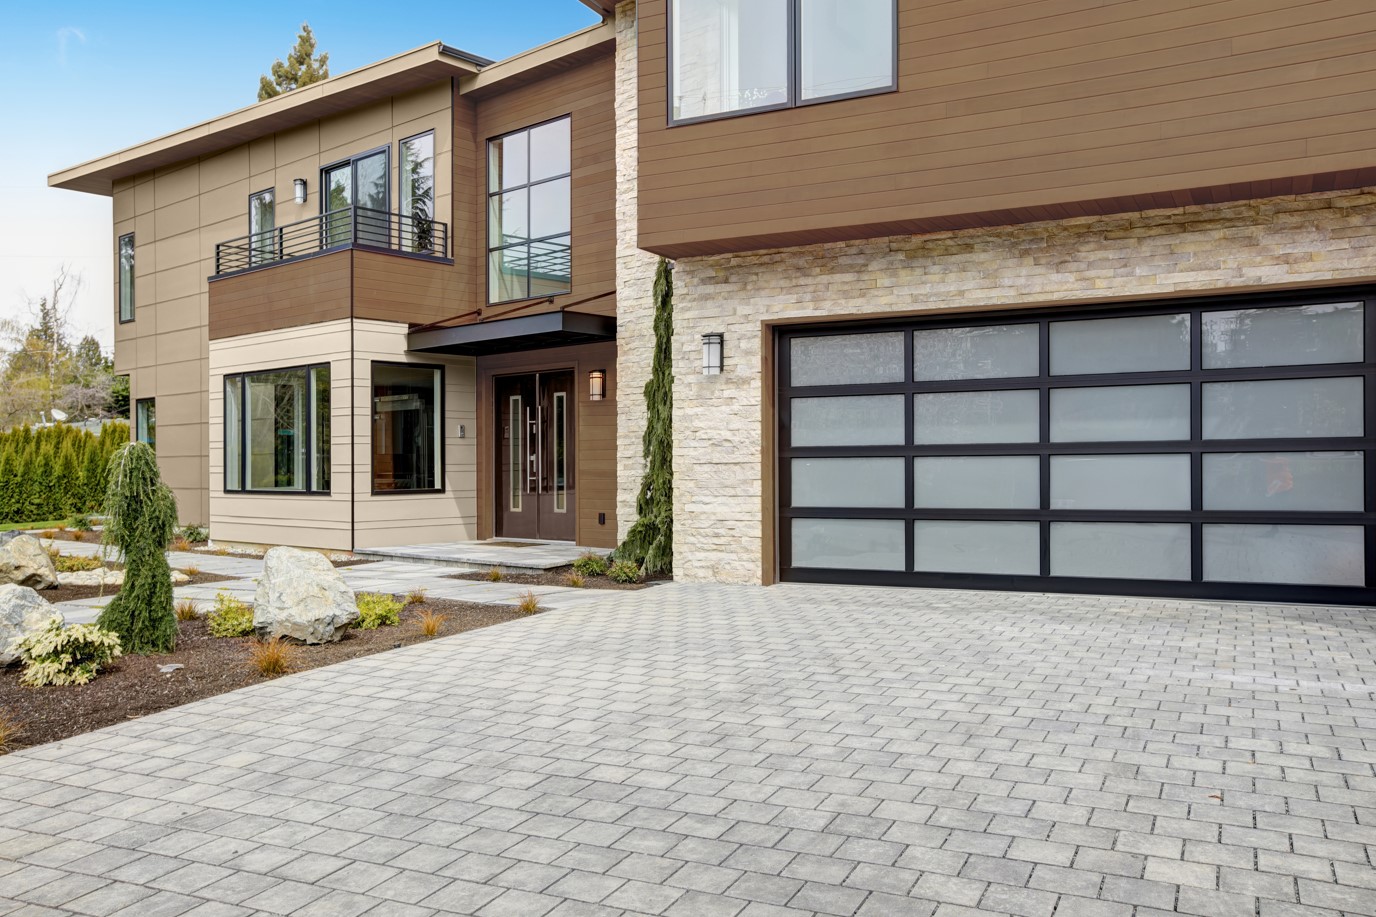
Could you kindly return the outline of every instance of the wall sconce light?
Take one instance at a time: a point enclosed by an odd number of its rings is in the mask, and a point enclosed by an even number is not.
[[[588,375],[589,395],[590,401],[600,401],[605,399],[605,389],[606,373],[604,369],[590,370]]]
[[[724,335],[720,333],[707,333],[702,336],[703,360],[702,371],[704,375],[715,375],[722,373],[723,363],[723,345]]]
[[[306,203],[307,197],[307,181],[302,178],[297,178],[293,180],[294,192],[294,199],[297,204],[302,204]]]

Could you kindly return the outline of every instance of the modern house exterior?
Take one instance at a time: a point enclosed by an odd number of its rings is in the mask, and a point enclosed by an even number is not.
[[[610,548],[633,521],[652,342],[650,282],[659,256],[674,261],[675,576],[686,580],[850,582],[1360,603],[1376,600],[1376,390],[1376,11],[1358,0],[986,3],[982,0],[584,0],[604,23],[503,62],[431,45],[52,176],[53,185],[114,196],[118,299],[116,370],[129,373],[140,436],[152,438],[188,521],[208,521],[216,539],[340,549],[485,538],[538,538]]]

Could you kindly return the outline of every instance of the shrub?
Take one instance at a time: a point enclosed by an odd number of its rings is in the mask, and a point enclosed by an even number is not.
[[[419,618],[421,632],[428,637],[435,637],[447,619],[447,616],[428,609],[420,613]]]
[[[70,533],[71,540],[75,542],[80,542],[84,541],[86,533],[85,531],[77,529],[73,529]]]
[[[491,582],[500,582],[504,579],[504,575],[500,566],[492,566],[487,573],[487,580]]]
[[[90,532],[94,530],[94,520],[91,514],[87,513],[78,513],[72,517],[69,523],[69,528],[74,532]]]
[[[576,572],[584,576],[598,576],[607,574],[608,567],[606,559],[602,556],[591,552],[581,556],[574,562],[573,567]]]
[[[171,652],[175,645],[177,625],[173,610],[171,574],[165,551],[177,523],[177,505],[171,490],[162,482],[155,455],[146,443],[134,442],[120,448],[111,460],[106,505],[109,516],[104,532],[104,543],[123,553],[125,568],[124,586],[98,618],[99,625],[120,635],[124,650],[133,653]]]
[[[271,678],[290,673],[295,667],[297,652],[295,647],[276,638],[266,641],[257,641],[250,650],[250,662],[262,677]]]
[[[222,545],[215,548],[212,552],[217,556],[226,556],[230,553],[228,548]]]
[[[520,596],[517,608],[523,614],[529,615],[534,614],[542,610],[540,604],[539,597],[534,594],[533,591],[528,591]]]
[[[170,550],[181,552],[186,552],[191,550],[193,546],[190,541],[179,535],[173,538],[169,546]]]
[[[241,637],[253,633],[253,609],[246,603],[225,592],[220,592],[216,595],[214,607],[207,617],[208,630],[213,637]]]
[[[187,621],[199,619],[200,615],[196,604],[193,600],[185,599],[176,602],[174,609],[175,618],[179,621]]]
[[[72,555],[62,555],[55,547],[48,552],[53,561],[55,569],[59,572],[73,572],[93,570],[101,567],[102,563],[99,557],[88,557]]]
[[[208,529],[202,526],[191,525],[187,525],[178,530],[177,536],[185,541],[193,543],[208,541],[209,534]]]
[[[608,576],[615,582],[625,584],[638,583],[641,579],[641,570],[635,563],[627,561],[617,561],[609,567]]]
[[[584,575],[576,570],[567,575],[566,581],[569,586],[576,588],[583,588],[586,583]]]
[[[360,613],[358,627],[362,629],[375,629],[381,626],[397,626],[400,621],[399,615],[404,604],[389,595],[364,593],[357,597],[357,605]]]
[[[193,564],[192,565],[188,565],[182,568],[182,572],[188,576],[193,578],[201,573],[200,568]]]
[[[423,604],[426,599],[426,590],[422,588],[410,591],[405,598],[405,605],[416,605]]]
[[[0,711],[0,756],[11,750],[16,739],[23,732],[23,724],[13,719],[4,713]]]
[[[19,641],[17,647],[19,658],[26,665],[19,682],[31,686],[66,685],[85,685],[95,678],[100,667],[122,654],[119,636],[96,625],[84,624],[65,627],[59,617],[54,616],[44,629],[30,634]]]

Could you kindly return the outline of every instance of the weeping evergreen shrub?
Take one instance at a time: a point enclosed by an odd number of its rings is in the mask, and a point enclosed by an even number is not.
[[[613,555],[615,560],[635,564],[644,575],[671,571],[672,564],[673,501],[672,456],[672,267],[667,260],[660,258],[653,286],[655,339],[650,379],[643,390],[648,412],[643,439],[643,454],[646,466],[637,500],[637,520]]]
[[[170,489],[161,480],[154,452],[147,444],[136,442],[120,447],[111,460],[105,505],[108,516],[103,535],[104,544],[123,553],[125,572],[123,587],[98,618],[99,627],[118,634],[124,651],[137,654],[164,653],[174,650],[177,627],[173,606],[171,574],[165,551],[177,525],[176,501]]]

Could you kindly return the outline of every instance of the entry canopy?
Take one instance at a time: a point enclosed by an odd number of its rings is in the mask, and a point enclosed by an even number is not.
[[[442,328],[424,329],[411,332],[408,337],[408,350],[414,352],[459,355],[486,355],[610,341],[615,339],[616,323],[613,317],[569,311],[560,311]]]

